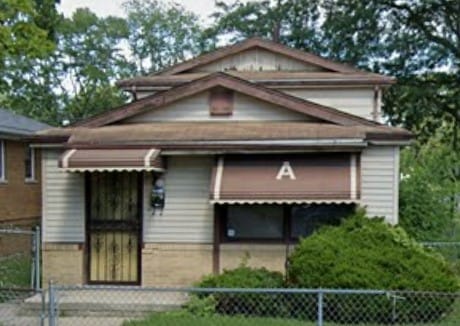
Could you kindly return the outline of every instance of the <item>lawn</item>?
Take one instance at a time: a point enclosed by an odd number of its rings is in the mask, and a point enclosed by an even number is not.
[[[249,317],[240,317],[218,316],[200,317],[189,314],[178,312],[180,313],[155,313],[143,320],[133,320],[124,322],[122,326],[209,326],[233,326],[237,325],[250,326],[313,326],[317,324],[314,322],[308,322],[297,320],[265,318]],[[456,326],[460,325],[460,319],[457,312],[456,314],[452,315],[445,319],[436,323],[405,324],[407,326],[425,326],[429,325],[448,326]],[[327,322],[323,323],[328,326],[342,326],[345,324],[338,324]],[[356,324],[356,326],[379,326],[375,324]]]
[[[178,326],[228,326],[240,325],[261,326],[312,326],[316,324],[312,323],[307,323],[300,321],[294,320],[248,317],[238,317],[220,316],[202,317],[194,316],[190,314],[182,313],[156,313],[143,320],[135,321],[128,321],[123,324],[123,326],[171,326],[171,325]]]
[[[31,260],[29,255],[12,255],[8,257],[0,258],[0,287],[9,287],[30,288],[30,282]]]
[[[227,316],[217,315],[205,317],[195,316],[184,311],[177,311],[173,312],[162,312],[154,313],[145,319],[141,320],[133,320],[124,322],[122,326],[211,326],[232,326],[236,325],[251,326],[313,326],[317,323],[290,319],[279,319],[271,318]],[[405,326],[426,326],[430,325],[447,326],[456,326],[460,325],[460,301],[457,300],[450,314],[438,322],[433,323],[407,324]],[[345,324],[338,324],[326,322],[324,324],[328,326],[342,326]],[[379,326],[374,324],[356,324],[356,326]]]

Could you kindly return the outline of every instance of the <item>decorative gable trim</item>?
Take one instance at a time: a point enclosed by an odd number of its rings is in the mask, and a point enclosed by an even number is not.
[[[157,93],[139,100],[122,106],[113,110],[76,123],[72,126],[97,127],[114,123],[116,122],[150,110],[159,108],[179,100],[213,88],[220,87],[244,94],[254,98],[280,106],[284,108],[310,116],[326,122],[347,126],[360,125],[375,126],[377,123],[338,110],[334,108],[329,107],[295,97],[282,92],[267,88],[224,73],[218,72],[205,77],[173,88],[167,91]]]
[[[216,61],[224,58],[247,50],[253,48],[261,48],[271,52],[276,53],[307,64],[323,68],[332,72],[349,73],[357,73],[380,76],[379,75],[363,71],[347,65],[323,58],[319,56],[283,45],[282,44],[256,37],[254,37],[238,43],[218,49],[209,53],[204,54],[153,74],[151,75],[172,75],[186,72],[190,70]]]

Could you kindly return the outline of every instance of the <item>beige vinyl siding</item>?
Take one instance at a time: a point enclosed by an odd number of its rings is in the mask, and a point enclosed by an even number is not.
[[[85,213],[84,178],[83,174],[65,172],[58,167],[58,161],[61,151],[59,150],[44,149],[42,153],[42,196],[43,242],[85,242]]]
[[[209,156],[172,156],[167,158],[167,171],[165,175],[165,186],[166,198],[164,211],[161,216],[158,212],[153,216],[150,205],[150,195],[152,187],[152,175],[148,172],[145,177],[144,192],[144,242],[172,242],[195,243],[213,243],[213,208],[209,201],[209,193],[211,170],[213,158]]]
[[[209,96],[209,92],[204,92],[158,109],[152,110],[125,120],[124,123],[139,123],[165,121],[267,121],[271,120],[284,121],[308,120],[308,116],[265,102],[261,101],[239,93],[235,93],[234,102],[234,111],[232,116],[210,116],[208,100]]]
[[[395,146],[371,146],[363,151],[361,157],[361,177],[362,205],[366,207],[369,216],[384,216],[387,222],[394,224],[398,224],[398,203],[399,181],[399,147]]]
[[[319,89],[313,88],[315,89],[283,89],[283,91],[291,95],[324,105],[332,107],[373,121],[374,97],[374,90],[371,88],[329,88]]]
[[[229,56],[208,64],[191,70],[190,72],[213,72],[230,70],[245,71],[275,71],[279,70],[288,71],[325,71],[322,68],[312,65],[287,57],[283,55],[271,52],[264,49],[257,48],[244,51],[234,55]]]

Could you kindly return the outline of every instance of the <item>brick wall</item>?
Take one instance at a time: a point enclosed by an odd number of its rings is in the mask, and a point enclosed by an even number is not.
[[[43,284],[46,286],[50,280],[61,285],[80,285],[84,284],[84,249],[78,244],[66,244],[44,243],[42,252],[43,268]]]
[[[35,166],[36,182],[25,182],[25,152],[28,144],[23,142],[9,140],[5,140],[6,168],[6,182],[0,182],[0,224],[12,224],[27,227],[38,223],[41,215],[41,175],[40,152],[37,148],[35,152]]]
[[[190,286],[204,276],[212,273],[212,244],[184,244],[146,243],[142,252],[142,286]]]
[[[221,244],[220,249],[220,273],[225,269],[233,269],[239,266],[243,262],[247,261],[248,266],[256,268],[264,267],[270,270],[282,272],[285,272],[286,250],[286,245],[270,244],[236,244]],[[294,246],[290,246],[291,252]]]
[[[212,274],[212,244],[161,243],[146,243],[142,251],[142,286],[191,286],[204,276]],[[80,285],[85,283],[85,252],[82,246],[77,244],[63,244],[45,243],[43,250],[43,274],[45,283],[51,279],[59,284]],[[225,269],[232,269],[237,267],[246,259],[249,266],[254,267],[264,267],[270,270],[284,272],[286,249],[285,245],[249,244],[222,244],[220,250],[220,273]]]

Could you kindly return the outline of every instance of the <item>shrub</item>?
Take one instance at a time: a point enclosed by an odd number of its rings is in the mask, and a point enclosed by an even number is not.
[[[407,290],[415,291],[455,292],[459,287],[458,279],[441,256],[424,248],[409,237],[401,228],[390,226],[377,218],[372,219],[366,218],[363,211],[358,211],[356,215],[346,219],[340,227],[324,227],[311,236],[302,240],[289,258],[288,277],[289,286],[302,288],[359,289]],[[330,312],[329,318],[336,316],[348,317],[367,316],[380,321],[385,318],[380,312],[391,311],[392,300],[376,295],[375,300],[370,297],[344,296],[334,296],[330,295],[325,297],[325,312]],[[398,315],[399,320],[412,321],[422,321],[425,316],[440,316],[450,308],[452,300],[448,299],[442,310],[433,302],[436,298],[427,296],[411,308],[411,302],[399,303],[400,311],[404,313]],[[383,315],[389,316],[390,312]]]
[[[278,316],[282,307],[279,295],[275,294],[233,293],[211,293],[198,296],[203,300],[212,296],[214,300],[212,302],[216,313],[232,315],[261,316]],[[284,285],[283,275],[278,272],[269,271],[264,268],[251,268],[243,265],[233,270],[225,270],[222,274],[207,276],[197,285],[201,288],[282,288]]]

